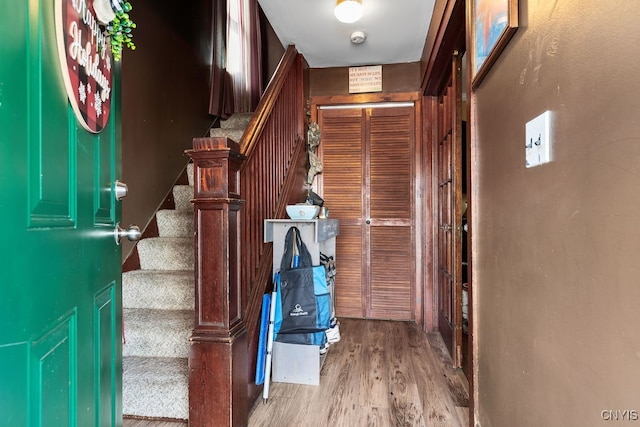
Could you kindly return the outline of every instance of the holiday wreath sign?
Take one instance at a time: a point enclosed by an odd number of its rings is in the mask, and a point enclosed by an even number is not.
[[[93,133],[101,132],[107,124],[111,107],[112,73],[112,59],[108,41],[99,25],[93,6],[93,0],[56,0],[56,29],[59,55],[62,72],[68,96],[73,109],[81,125],[87,130]]]

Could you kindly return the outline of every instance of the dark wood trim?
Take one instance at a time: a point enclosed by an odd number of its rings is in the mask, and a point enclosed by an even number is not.
[[[473,263],[474,257],[473,248],[474,200],[473,196],[474,192],[473,174],[474,170],[472,161],[475,151],[472,131],[475,119],[474,102],[474,92],[470,91],[467,95],[466,110],[467,123],[466,130],[467,154],[466,159],[467,193],[467,223],[468,227],[467,236],[468,306],[468,355],[470,376],[468,376],[469,386],[469,427],[474,427],[479,421],[478,407],[479,393],[477,388],[478,360],[478,351],[476,339],[477,324],[475,320],[477,305],[477,294],[473,285]],[[468,1],[466,9],[466,46],[471,46],[472,29],[473,27],[471,10],[472,6]],[[466,87],[471,89],[472,77],[472,58],[467,54],[467,75],[462,77],[467,81]]]
[[[398,93],[374,93],[343,95],[317,96],[311,97],[311,118],[313,121],[317,121],[317,107],[323,105],[354,104],[370,103],[393,102],[401,102],[420,101],[420,92],[400,92]]]
[[[436,96],[442,89],[446,81],[450,65],[451,52],[458,49],[461,53],[465,51],[465,0],[438,0],[435,7],[424,50],[428,57],[422,57],[425,64],[421,88],[424,95]]]
[[[431,119],[434,115],[434,98],[430,96],[425,96],[422,101],[423,129],[422,137],[423,145],[422,160],[423,166],[422,186],[423,198],[423,219],[422,226],[424,242],[423,248],[425,261],[423,269],[425,277],[423,291],[424,305],[423,314],[425,331],[430,332],[437,330],[437,314],[434,283],[437,276],[434,272],[435,247],[434,240],[436,234],[434,218],[434,195],[438,193],[436,183],[433,178],[435,161],[434,157],[433,142],[434,123]]]
[[[453,297],[454,303],[454,353],[452,358],[455,367],[461,367],[462,359],[462,266],[463,259],[462,254],[462,190],[463,186],[462,179],[462,159],[462,65],[462,54],[459,52],[451,57],[451,73],[453,96],[453,106],[451,113],[454,148],[454,161],[455,169],[453,174],[455,183],[454,210],[455,229],[454,238],[454,282],[455,288]]]

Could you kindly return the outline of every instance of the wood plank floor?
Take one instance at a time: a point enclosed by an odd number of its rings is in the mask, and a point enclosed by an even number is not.
[[[123,419],[123,427],[184,427],[189,424],[181,422],[161,421],[156,421],[137,419]]]
[[[265,405],[260,398],[254,405],[249,416],[249,427],[328,426],[429,426],[466,427],[468,423],[468,386],[462,370],[452,370],[450,359],[439,334],[424,334],[415,324],[402,322],[341,319],[341,341],[331,346],[321,373],[320,387],[283,383],[271,383],[269,401]],[[134,420],[125,420],[124,427],[183,427],[187,424]]]

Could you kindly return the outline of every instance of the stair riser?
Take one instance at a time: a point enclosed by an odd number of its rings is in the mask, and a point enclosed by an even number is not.
[[[125,328],[125,343],[122,347],[122,356],[166,357],[189,357],[189,336],[193,327],[193,312],[169,312],[165,310],[136,310],[126,309],[123,314]]]
[[[188,163],[187,167],[187,171],[188,181],[190,186],[194,186],[194,164],[192,163]]]
[[[193,237],[194,233],[193,210],[191,205],[191,209],[177,210],[164,210],[157,212],[156,217],[158,227],[159,237]]]
[[[222,120],[220,123],[220,127],[223,129],[239,129],[244,130],[249,123],[254,113],[236,113],[230,117],[226,120]]]
[[[137,246],[140,262],[141,269],[146,270],[188,270],[193,271],[194,267],[194,245],[193,238],[148,238],[139,242]]]
[[[140,331],[127,330],[125,333],[126,344],[123,345],[123,357],[135,356],[142,357],[169,357],[184,358],[188,357],[189,350],[188,338],[191,331],[183,331],[183,334],[177,334],[177,339],[168,339],[164,341],[149,337],[146,332]],[[175,331],[168,331],[174,336],[176,336]]]
[[[137,270],[138,271],[127,272],[122,275],[123,308],[139,308],[173,310],[192,310],[194,306],[194,275],[190,272],[161,272]]]
[[[240,143],[244,132],[243,130],[232,130],[215,128],[210,130],[210,137],[226,137],[236,142],[236,143]]]
[[[193,205],[191,202],[194,196],[194,190],[193,186],[187,185],[176,185],[173,189],[173,194],[175,206],[175,210],[189,210],[193,211]]]
[[[187,359],[175,359],[171,360],[159,359],[126,358],[123,363],[123,414],[136,417],[188,419],[189,410],[188,401],[188,364]]]

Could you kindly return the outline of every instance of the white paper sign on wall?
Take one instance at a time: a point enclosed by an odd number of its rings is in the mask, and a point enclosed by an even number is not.
[[[382,92],[382,65],[376,66],[349,67],[349,93]]]

